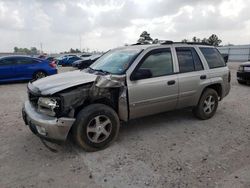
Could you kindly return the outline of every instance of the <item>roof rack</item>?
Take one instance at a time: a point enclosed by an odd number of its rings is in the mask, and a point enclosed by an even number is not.
[[[160,44],[162,45],[169,44],[173,44],[174,42],[169,40],[165,40],[161,42],[160,40]]]
[[[183,43],[194,45],[210,45],[210,46],[212,45],[206,42],[185,42]]]
[[[142,43],[138,42],[134,44],[131,44],[131,46],[140,45],[151,45],[153,43]]]
[[[211,46],[211,44],[204,42],[177,42],[169,41],[165,41],[159,44],[162,44],[160,45],[173,44],[183,44],[198,45],[207,45]]]
[[[158,44],[162,45],[177,44],[182,44],[197,45],[205,45],[212,46],[212,45],[206,42],[174,42],[170,40],[159,40],[159,43]],[[134,43],[136,44],[132,44],[131,46],[140,45],[156,45],[152,43]]]

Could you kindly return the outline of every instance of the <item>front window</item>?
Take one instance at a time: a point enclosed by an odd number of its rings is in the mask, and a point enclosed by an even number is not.
[[[140,49],[117,49],[119,50],[114,50],[110,51],[105,54],[93,64],[89,67],[92,69],[97,71],[101,71],[113,74],[118,74],[116,75],[124,74],[127,69],[128,69],[130,65],[141,51]]]
[[[149,71],[151,75],[151,79],[152,77],[156,77],[163,76],[173,74],[173,64],[172,57],[170,49],[163,49],[165,50],[160,50],[152,51],[148,54],[143,62],[137,71]]]

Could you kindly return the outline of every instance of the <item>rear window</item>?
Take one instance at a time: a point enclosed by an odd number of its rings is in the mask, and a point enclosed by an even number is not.
[[[206,60],[208,64],[209,68],[213,68],[224,67],[225,65],[224,59],[223,58],[216,48],[210,48],[200,47],[200,49]]]

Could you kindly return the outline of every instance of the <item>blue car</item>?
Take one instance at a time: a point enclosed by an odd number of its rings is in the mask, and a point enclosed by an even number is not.
[[[0,60],[0,83],[10,82],[11,81],[34,80],[42,78],[50,75],[57,74],[57,70],[56,65],[55,63],[51,63],[46,60],[24,56],[10,56],[6,57],[1,57]]]
[[[81,60],[81,58],[77,56],[66,56],[64,57],[58,58],[57,61],[57,65],[66,66],[72,66],[72,63],[78,60]]]

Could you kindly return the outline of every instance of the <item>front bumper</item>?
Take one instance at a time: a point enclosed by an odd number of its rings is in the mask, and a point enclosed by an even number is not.
[[[73,124],[75,120],[75,118],[69,118],[65,117],[59,118],[53,117],[43,114],[37,112],[36,110],[29,101],[26,101],[23,107],[22,112],[23,118],[26,125],[29,125],[33,133],[37,134],[37,135],[50,141],[52,140],[57,141],[65,141],[69,132],[69,131]]]
[[[250,81],[250,72],[242,72],[238,71],[237,74],[237,80],[244,81]]]

